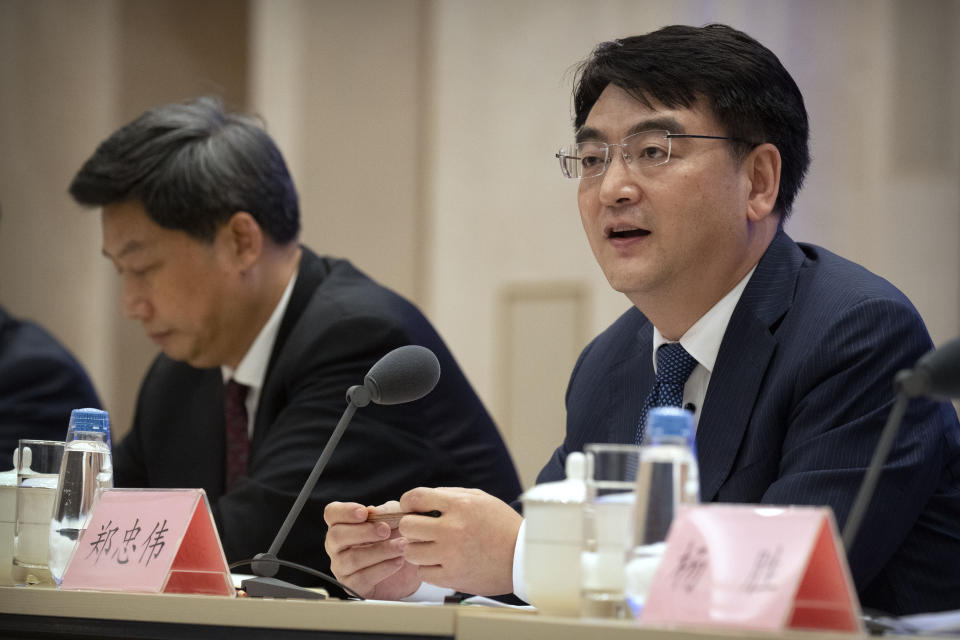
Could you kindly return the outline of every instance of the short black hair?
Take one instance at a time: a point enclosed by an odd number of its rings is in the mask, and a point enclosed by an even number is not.
[[[225,112],[219,99],[203,97],[183,104],[170,104],[149,110],[105,139],[75,176],[69,188],[70,195],[81,205],[100,206],[132,200],[141,203],[150,219],[162,227],[183,231],[196,238],[210,242],[220,227],[238,210],[250,213],[267,235],[280,245],[297,239],[300,228],[298,197],[286,164],[276,144],[253,118]]]
[[[705,99],[708,107],[725,129],[725,135],[757,144],[768,142],[776,146],[782,157],[780,188],[775,207],[783,220],[787,217],[810,163],[808,119],[801,91],[774,53],[747,34],[725,25],[712,24],[701,28],[681,25],[669,26],[647,34],[601,43],[578,68],[574,85],[574,126],[577,131],[583,126],[590,111],[604,89],[612,83],[649,106],[652,99],[669,108],[688,108],[700,99]],[[744,157],[753,146],[733,143],[735,156]]]

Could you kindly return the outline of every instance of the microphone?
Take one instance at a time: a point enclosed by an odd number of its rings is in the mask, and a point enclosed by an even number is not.
[[[250,568],[257,577],[244,580],[241,585],[249,596],[282,598],[289,597],[318,599],[322,597],[312,591],[274,578],[279,568],[278,553],[356,410],[372,402],[383,405],[391,405],[409,402],[422,398],[432,391],[440,377],[440,365],[434,353],[427,348],[417,345],[406,345],[390,351],[373,365],[364,378],[364,384],[350,387],[346,392],[347,407],[325,446],[311,473],[267,552],[255,555]]]
[[[910,397],[925,396],[942,400],[960,397],[960,338],[956,338],[943,346],[922,356],[918,361],[914,369],[898,373],[895,380],[896,387]]]
[[[899,428],[910,398],[923,396],[941,400],[960,397],[960,338],[956,338],[947,344],[922,356],[912,370],[903,370],[897,373],[894,379],[894,387],[897,393],[896,400],[881,434],[863,481],[853,504],[842,534],[845,550],[849,553],[863,517],[875,491],[876,484]]]
[[[427,348],[416,345],[408,345],[394,349],[374,364],[365,377],[363,386],[353,386],[348,391],[348,401],[352,401],[360,407],[365,406],[370,401],[383,405],[394,405],[413,401],[422,398],[434,388],[440,376],[440,365],[435,355]]]

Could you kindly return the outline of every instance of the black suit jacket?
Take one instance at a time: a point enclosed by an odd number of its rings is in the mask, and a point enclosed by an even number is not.
[[[63,441],[66,435],[71,411],[76,408],[100,408],[100,402],[88,377],[80,364],[60,343],[41,327],[33,323],[16,319],[0,307],[0,470],[10,468],[12,461],[11,455],[21,437]]]
[[[888,282],[819,247],[795,244],[781,230],[761,259],[730,319],[708,387],[696,434],[702,501],[830,505],[842,528],[894,399],[892,383],[896,371],[910,367],[932,346],[921,318],[907,299]],[[913,399],[848,561],[863,604],[896,614],[960,608],[960,432],[955,411],[949,404]],[[640,409],[655,378],[652,366],[652,324],[634,307],[584,349],[573,372],[567,392],[567,436],[537,479],[542,482],[562,478],[565,455],[589,442],[632,442]]]
[[[363,275],[346,261],[319,257],[304,247],[298,277],[276,339],[259,402],[246,475],[229,493],[224,491],[225,446],[222,375],[219,369],[196,369],[161,355],[154,361],[142,383],[132,430],[114,452],[115,475],[118,486],[204,488],[210,500],[228,561],[244,560],[268,549],[346,406],[345,391],[360,383],[371,366],[391,349],[411,343],[430,348],[440,360],[441,374],[437,387],[422,400],[395,406],[370,405],[358,410],[278,556],[326,572],[330,563],[323,550],[325,504],[335,500],[375,504],[398,498],[403,491],[418,486],[465,486],[481,488],[507,501],[521,492],[518,478],[499,432],[442,341],[425,317],[412,304]]]

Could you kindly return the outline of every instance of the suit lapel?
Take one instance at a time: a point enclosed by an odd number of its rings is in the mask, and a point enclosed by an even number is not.
[[[709,385],[697,430],[697,444],[702,502],[712,501],[731,471],[762,387],[764,375],[777,347],[773,329],[792,304],[799,268],[803,260],[803,253],[781,229],[765,252],[732,315],[724,335]]]
[[[175,438],[164,439],[158,446],[163,450],[153,457],[154,463],[163,466],[157,473],[157,477],[170,477],[170,468],[177,467],[175,482],[165,486],[184,487],[203,487],[213,499],[223,494],[225,475],[225,423],[223,399],[223,380],[220,368],[196,369],[184,364],[176,363],[187,372],[181,375],[176,382],[177,390],[171,397],[183,398],[183,401],[170,402],[163,414],[163,419],[177,425],[198,425],[189,432],[190,441],[188,445]],[[213,459],[208,456],[211,451],[222,453]],[[157,431],[163,434],[168,427],[164,426]]]
[[[197,394],[197,398],[216,398],[215,402],[198,409],[197,414],[190,418],[198,424],[215,424],[219,427],[215,429],[197,429],[203,434],[203,438],[209,438],[210,442],[204,443],[196,443],[196,450],[204,452],[209,451],[220,451],[224,454],[215,461],[204,462],[201,466],[210,469],[211,473],[207,480],[210,485],[218,487],[221,494],[225,490],[226,450],[226,429],[224,405],[224,385],[221,371],[217,368],[204,377],[202,382],[203,388]],[[200,412],[206,412],[206,417],[202,416]]]
[[[329,273],[330,269],[327,261],[318,256],[306,247],[301,246],[302,252],[296,281],[278,331],[271,353],[258,406],[254,432],[251,444],[251,455],[265,436],[274,417],[271,413],[275,404],[272,400],[278,391],[271,375],[280,358],[286,343],[317,289]]]
[[[641,409],[655,378],[652,363],[652,325],[646,320],[643,325],[637,332],[635,346],[623,360],[613,367],[609,389],[609,403],[610,411],[598,411],[598,415],[610,415],[610,423],[599,433],[608,432],[609,442],[634,443]]]
[[[287,308],[281,321],[272,351],[265,378],[268,379],[272,369],[287,339],[306,308],[314,292],[329,272],[326,262],[306,247],[301,247],[302,254],[298,270],[297,279],[290,297]]]
[[[763,325],[748,313],[740,313],[738,309],[731,318],[712,374],[697,430],[697,453],[700,470],[701,500],[707,502],[713,500],[732,468],[761,386],[764,373],[776,347],[776,342]]]

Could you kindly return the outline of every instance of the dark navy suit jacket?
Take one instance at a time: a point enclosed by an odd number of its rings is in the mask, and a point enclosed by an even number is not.
[[[795,243],[780,230],[759,263],[731,317],[709,383],[696,432],[702,501],[816,505],[830,505],[842,528],[893,402],[894,373],[911,366],[932,346],[921,318],[906,297],[882,278],[817,246]],[[896,614],[960,608],[960,428],[953,406],[915,398],[911,403],[848,561],[863,605]],[[567,393],[567,434],[540,475],[538,483],[562,478],[565,456],[591,442],[633,442],[641,406],[653,383],[652,324],[633,307],[586,347],[573,371]]]
[[[37,324],[12,317],[0,307],[0,471],[12,467],[12,453],[20,438],[64,440],[72,409],[88,407],[99,408],[100,402],[92,384],[83,368],[70,352],[45,330]]]
[[[341,500],[375,505],[397,498],[403,491],[419,486],[475,486],[508,501],[520,494],[520,483],[504,443],[484,407],[432,325],[411,303],[370,279],[346,261],[318,256],[304,248],[296,283],[279,329],[261,392],[248,461],[248,473],[229,493],[224,489],[225,441],[222,376],[219,368],[198,369],[159,355],[147,373],[140,391],[133,428],[113,452],[116,484],[128,487],[202,487],[209,497],[228,562],[247,559],[268,549],[346,407],[347,387],[361,383],[370,367],[391,349],[411,343],[429,347],[440,360],[441,376],[436,388],[421,400],[394,406],[371,405],[357,410],[278,556],[326,572],[330,565],[323,546],[326,529],[322,513],[328,501]],[[293,573],[284,578],[304,582]]]

